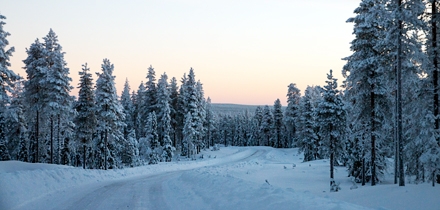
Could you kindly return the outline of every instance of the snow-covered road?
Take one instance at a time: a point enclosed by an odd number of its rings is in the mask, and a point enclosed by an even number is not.
[[[194,207],[191,209],[210,209],[211,201],[203,198],[203,195],[193,196],[188,199],[185,197],[179,197],[173,194],[181,192],[188,192],[187,186],[193,186],[200,180],[190,179],[186,179],[185,182],[181,182],[182,175],[190,170],[194,170],[200,167],[193,167],[195,168],[168,172],[163,172],[153,175],[149,175],[110,182],[101,185],[93,186],[82,186],[77,189],[66,190],[61,193],[48,195],[44,202],[34,202],[19,209],[28,209],[33,208],[42,209],[47,208],[47,202],[51,202],[51,209],[57,210],[60,209],[72,210],[85,209],[95,210],[122,209],[179,209],[183,207]],[[267,153],[267,149],[259,148],[251,153],[247,152],[245,156],[238,156],[239,158],[230,158],[204,167],[212,167],[220,165],[231,164],[251,159],[260,157]],[[189,192],[193,195],[197,195],[199,192]],[[170,183],[180,183],[171,187]],[[197,199],[199,202],[192,202]],[[202,206],[207,207],[209,208],[202,208]]]
[[[328,159],[304,162],[297,149],[276,149],[268,147],[221,147],[220,151],[202,151],[203,159],[198,156],[196,160],[185,160],[114,170],[84,170],[80,168],[47,164],[32,164],[15,161],[0,161],[0,210],[19,209],[156,209],[237,209],[241,210],[252,209],[363,209],[438,209],[440,188],[424,184],[409,184],[404,188],[385,182],[374,187],[368,186],[359,186],[355,189],[344,167],[337,167],[335,175],[342,189],[338,192],[329,192],[329,166]]]

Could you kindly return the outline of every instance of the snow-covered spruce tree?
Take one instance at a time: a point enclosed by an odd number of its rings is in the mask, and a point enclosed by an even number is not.
[[[285,142],[284,133],[283,135],[284,127],[283,114],[281,102],[278,98],[274,103],[273,116],[274,122],[273,126],[275,127],[273,128],[274,134],[273,141],[273,146],[277,148],[286,148],[290,146]]]
[[[319,150],[321,143],[321,139],[319,133],[319,127],[316,122],[316,114],[315,110],[317,106],[317,103],[320,99],[320,87],[318,86],[312,87],[308,86],[305,91],[305,95],[300,99],[299,106],[299,113],[300,113],[297,125],[298,125],[297,133],[298,139],[297,144],[299,148],[299,151],[304,153],[304,162],[315,160],[322,158]]]
[[[120,102],[123,108],[123,109],[125,116],[125,121],[126,127],[124,127],[124,132],[123,130],[124,138],[128,140],[128,136],[130,133],[134,128],[134,123],[133,119],[134,107],[132,99],[130,93],[130,87],[128,79],[127,78],[124,84],[124,88],[121,94],[121,97]]]
[[[388,6],[392,13],[392,22],[387,32],[387,38],[394,48],[391,48],[396,59],[397,107],[397,122],[402,122],[397,124],[397,145],[398,150],[397,155],[398,164],[399,186],[405,186],[405,166],[409,160],[405,158],[405,148],[409,148],[406,145],[413,140],[413,136],[418,136],[418,131],[412,122],[415,119],[417,111],[413,110],[419,108],[419,104],[414,102],[419,101],[418,89],[417,86],[420,82],[420,74],[426,73],[422,65],[426,62],[428,57],[422,48],[422,44],[421,40],[424,35],[420,35],[426,27],[426,23],[421,20],[425,15],[426,6],[424,0],[401,0],[389,2]],[[421,121],[427,119],[419,119]],[[419,157],[411,157],[416,159]],[[399,77],[401,82],[399,83]]]
[[[20,160],[26,162],[28,161],[28,150],[27,127],[27,123],[26,119],[24,115],[23,94],[23,80],[17,80],[15,84],[11,93],[11,102],[7,109],[6,116],[6,133],[7,145],[8,151],[12,159],[16,160]]]
[[[157,131],[157,118],[155,113],[154,111],[149,113],[148,118],[147,116],[146,129],[145,127],[147,137],[146,138],[149,144],[150,149],[149,160],[148,164],[156,164],[160,161],[160,157],[159,154],[161,154],[159,138]]]
[[[170,136],[171,130],[171,119],[170,115],[171,111],[170,106],[170,95],[168,87],[168,78],[165,72],[161,77],[158,82],[157,91],[157,100],[158,116],[157,114],[158,122],[158,130],[159,140],[163,149],[163,156],[165,161],[170,162],[172,157],[173,157],[173,153],[174,147],[173,148]]]
[[[203,86],[199,79],[196,84],[197,107],[197,112],[198,118],[196,126],[196,130],[198,131],[197,142],[197,154],[200,153],[201,149],[205,148],[207,144],[205,137],[206,133],[206,127],[205,129],[206,121],[205,123],[206,117],[206,107]]]
[[[345,150],[346,124],[346,113],[342,99],[337,88],[337,79],[333,77],[331,69],[330,72],[327,76],[327,84],[323,88],[323,97],[316,110],[319,129],[322,144],[321,145],[330,158],[330,185],[334,186],[334,165],[343,160]]]
[[[385,8],[385,1],[381,0],[363,0],[355,11],[356,17],[348,19],[348,22],[354,23],[354,32],[355,38],[351,43],[351,49],[354,53],[348,57],[344,58],[347,62],[343,69],[342,73],[346,80],[345,85],[346,86],[345,95],[350,107],[348,116],[350,131],[349,141],[348,160],[349,173],[358,180],[362,179],[364,184],[367,179],[371,180],[371,184],[375,185],[386,168],[385,161],[386,150],[392,145],[386,145],[391,139],[389,134],[391,130],[390,122],[391,104],[389,96],[390,91],[390,71],[392,71],[388,50],[380,41],[385,40],[388,14]],[[372,177],[366,177],[368,173]]]
[[[189,111],[185,117],[185,120],[183,132],[182,149],[182,156],[186,156],[190,159],[195,152],[194,149],[194,142],[196,139],[196,137],[197,135],[195,130],[193,124],[194,123],[192,117],[193,116]]]
[[[132,129],[129,133],[127,137],[127,144],[125,144],[125,147],[123,153],[123,159],[126,165],[130,166],[128,167],[133,167],[138,166],[141,164],[139,156],[139,144],[137,140],[135,135],[135,131]]]
[[[4,115],[6,112],[6,106],[10,103],[8,94],[6,93],[11,92],[11,87],[13,87],[16,80],[21,78],[12,71],[8,69],[10,65],[9,61],[10,57],[14,51],[14,47],[7,49],[6,48],[9,43],[6,37],[10,35],[8,32],[4,31],[3,27],[6,23],[2,20],[6,19],[6,17],[0,14],[0,76],[1,74],[0,81],[0,141],[0,146],[6,148],[7,141],[6,140],[6,120]],[[5,159],[9,156],[8,149],[3,149],[0,152],[0,157]]]
[[[439,9],[440,5],[437,0],[430,0],[427,4],[428,9],[424,19],[424,23],[427,27],[425,29],[426,38],[425,42],[426,52],[429,62],[421,66],[427,78],[421,80],[422,85],[419,90],[417,103],[421,103],[418,107],[419,120],[415,121],[421,124],[420,129],[420,135],[417,135],[417,139],[408,143],[404,149],[406,154],[411,154],[404,158],[408,161],[407,166],[407,173],[410,175],[415,175],[415,182],[425,181],[425,178],[431,178],[432,184],[435,185],[435,178],[439,168],[440,150],[439,146],[440,138],[439,132],[440,126],[440,100],[439,96],[440,92],[439,76],[439,54],[440,50],[438,28],[440,24],[439,15]],[[431,175],[424,176],[426,172]]]
[[[188,80],[188,79],[185,72],[184,74],[180,81],[181,83],[178,93],[177,101],[176,118],[175,116],[176,122],[176,126],[175,133],[178,143],[177,147],[179,147],[182,152],[181,155],[184,156],[183,151],[183,138],[184,140],[183,130],[185,122],[185,118],[187,113],[187,109],[186,90],[186,84]]]
[[[135,129],[136,135],[139,138],[144,138],[145,136],[145,121],[146,123],[147,110],[143,107],[145,103],[145,92],[146,90],[144,85],[142,81],[141,82],[138,88],[136,96],[133,101],[134,106],[133,123]]]
[[[203,125],[204,117],[204,98],[202,102],[203,94],[201,84],[198,85],[195,79],[195,76],[193,68],[190,69],[187,80],[185,82],[181,87],[181,95],[180,93],[182,110],[192,115],[191,117],[193,129],[195,133],[195,138],[193,142],[196,148],[198,153],[203,146],[202,140],[204,129]],[[185,121],[186,124],[186,118]],[[185,136],[182,137],[185,138]]]
[[[178,108],[179,100],[179,95],[177,81],[175,77],[173,77],[170,82],[169,90],[170,94],[170,109],[171,125],[172,129],[171,132],[172,140],[173,144],[171,145],[176,148],[178,144],[177,140],[179,139],[178,134],[178,128],[179,116],[178,112],[179,106]]]
[[[260,146],[270,146],[275,147],[271,139],[273,138],[273,131],[274,117],[268,105],[265,105],[264,109],[263,110],[263,116],[260,127],[260,131],[263,136],[262,139]]]
[[[205,121],[206,135],[206,139],[207,145],[208,147],[213,146],[214,146],[214,142],[213,139],[212,134],[216,128],[215,126],[216,122],[215,124],[216,119],[212,109],[211,101],[210,97],[208,97],[206,103],[206,117]]]
[[[263,138],[263,134],[261,132],[260,128],[262,123],[263,117],[263,108],[262,110],[261,106],[257,106],[255,113],[252,120],[254,129],[253,128],[254,144],[255,146],[259,146],[262,145]]]
[[[125,117],[122,106],[120,104],[116,92],[113,73],[114,67],[108,59],[104,59],[101,67],[102,73],[97,73],[98,77],[96,84],[95,96],[96,100],[96,115],[98,124],[97,129],[98,138],[96,155],[99,160],[98,161],[96,167],[102,169],[111,169],[123,166],[122,165],[121,155],[122,149],[127,143],[122,134],[123,127],[126,126],[124,122]]]
[[[155,73],[154,68],[150,65],[149,69],[148,67],[147,81],[145,85],[146,91],[145,90],[144,101],[144,110],[145,108],[148,114],[147,115],[151,112],[156,111],[157,113],[157,88],[156,84]]]
[[[26,119],[28,119],[29,137],[30,141],[29,146],[29,162],[33,163],[42,161],[42,157],[47,150],[45,142],[42,137],[45,136],[44,129],[44,122],[42,119],[44,93],[45,89],[41,82],[44,78],[46,73],[43,69],[45,65],[45,61],[43,52],[44,48],[37,38],[26,51],[28,56],[24,61],[25,66],[24,68],[27,74],[27,79],[24,86],[25,111]]]
[[[64,59],[64,53],[61,46],[58,42],[58,38],[54,31],[51,29],[44,39],[43,47],[44,45],[43,53],[45,64],[42,71],[45,71],[45,76],[40,83],[45,85],[45,94],[43,99],[44,103],[47,108],[45,111],[49,112],[48,114],[50,123],[49,127],[50,143],[50,163],[59,163],[60,157],[60,151],[63,144],[62,142],[64,138],[70,135],[72,131],[68,128],[71,128],[73,114],[71,109],[72,99],[69,93],[72,88],[70,85],[71,79],[69,76],[69,70],[66,66],[67,64]]]
[[[92,139],[94,134],[96,133],[97,121],[95,113],[95,97],[93,87],[93,79],[91,73],[89,73],[90,69],[88,68],[87,63],[82,65],[82,71],[79,72],[80,78],[79,87],[78,100],[75,106],[77,113],[74,121],[76,126],[75,129],[76,138],[78,142],[78,154],[82,154],[82,160],[81,160],[83,168],[85,169],[87,164],[89,168],[93,166],[92,159],[87,159],[87,152],[91,146]]]
[[[287,105],[286,109],[284,113],[284,124],[285,122],[287,133],[286,131],[288,147],[296,146],[296,133],[297,125],[296,125],[299,119],[299,102],[301,97],[300,92],[300,91],[296,86],[296,84],[292,83],[288,86],[287,99]]]

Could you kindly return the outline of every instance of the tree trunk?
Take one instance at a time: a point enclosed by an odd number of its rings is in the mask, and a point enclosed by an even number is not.
[[[60,114],[58,114],[57,119],[58,117],[57,130],[57,151],[56,162],[59,163],[60,161],[61,152],[60,147],[61,149],[60,133]],[[65,146],[63,148],[69,145],[62,144]],[[69,158],[68,156],[67,158]]]
[[[53,131],[54,133],[53,129],[54,131],[53,122],[53,117],[51,114],[50,121],[50,143],[51,147],[50,152],[50,162],[51,164],[55,163],[53,161]]]
[[[330,185],[331,187],[334,182],[334,155],[335,151],[334,144],[335,144],[333,136],[330,133],[330,180]],[[333,129],[332,126],[330,124],[330,130],[332,133]]]
[[[36,153],[34,162],[37,163],[39,162],[39,110],[37,110],[36,117],[36,126],[35,124],[36,128],[35,127],[36,131],[35,138],[36,140]]]
[[[362,185],[363,187],[366,183],[366,179],[365,174],[366,176],[365,169],[365,159],[363,156],[362,163]]]
[[[83,145],[83,169],[86,169],[86,145]]]
[[[405,186],[404,176],[403,155],[403,141],[402,136],[403,138],[402,129],[402,80],[401,82],[402,76],[402,60],[401,56],[402,50],[402,45],[401,41],[402,33],[402,20],[399,19],[398,22],[398,40],[397,44],[398,49],[397,56],[397,106],[398,110],[397,111],[397,116],[398,120],[397,123],[398,139],[397,137],[399,162],[398,164],[399,166],[399,186]],[[398,1],[399,11],[399,16],[401,13],[402,0],[396,0]]]
[[[376,132],[375,119],[376,115],[375,110],[375,87],[374,83],[370,85],[370,130],[371,150],[371,185],[374,186],[376,185],[376,139],[375,130]],[[375,75],[373,70],[370,76],[370,77],[373,81]]]

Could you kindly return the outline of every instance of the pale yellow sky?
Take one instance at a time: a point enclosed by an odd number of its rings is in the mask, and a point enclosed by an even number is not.
[[[71,86],[78,87],[78,74],[82,64],[87,62],[92,72],[100,72],[100,66],[104,58],[108,58],[115,66],[116,86],[119,94],[127,77],[132,89],[136,90],[141,81],[146,81],[147,68],[151,65],[155,68],[157,80],[163,72],[179,80],[193,66],[197,78],[204,84],[205,97],[211,97],[213,103],[228,103],[262,105],[272,105],[278,97],[285,106],[287,87],[290,83],[296,83],[303,93],[307,85],[323,85],[329,69],[333,69],[336,77],[342,82],[341,70],[344,63],[341,59],[351,54],[349,42],[354,38],[352,34],[352,24],[345,23],[360,2],[356,0],[289,0],[205,1],[199,0],[161,1],[157,0],[147,1],[138,0],[134,1],[105,0],[93,1],[82,0],[68,1],[45,0],[41,1],[23,0],[0,0],[0,13],[8,18],[4,29],[12,34],[7,38],[16,51],[11,59],[11,69],[25,77],[22,60],[26,58],[25,49],[38,38],[45,37],[51,28],[55,31],[63,48],[73,82]],[[77,94],[76,88],[71,94]]]

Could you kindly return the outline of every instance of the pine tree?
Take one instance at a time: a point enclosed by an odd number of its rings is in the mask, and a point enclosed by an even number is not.
[[[177,81],[175,77],[173,77],[170,82],[169,90],[170,94],[170,112],[172,132],[172,137],[173,147],[177,147],[178,143],[177,141],[178,139],[178,129],[179,115],[178,111],[179,109],[178,105],[179,101],[179,97]]]
[[[29,161],[34,163],[37,162],[41,162],[42,151],[44,153],[45,145],[40,136],[43,136],[41,131],[43,126],[42,118],[44,90],[42,84],[39,82],[42,81],[45,76],[45,72],[41,70],[43,70],[45,63],[43,52],[44,47],[37,38],[36,41],[31,44],[30,48],[26,50],[28,57],[23,61],[25,65],[24,69],[26,70],[27,75],[27,79],[25,82],[25,86],[24,95],[26,107],[26,117],[29,121],[28,127],[30,131],[29,136],[30,141],[29,152]]]
[[[210,97],[208,97],[206,103],[206,121],[205,119],[206,125],[205,124],[206,130],[206,136],[207,146],[214,146],[214,139],[212,135],[212,134],[216,128],[215,126],[216,122],[215,123],[216,119],[212,109],[211,101]]]
[[[273,146],[277,148],[287,148],[288,146],[284,141],[283,134],[283,130],[284,126],[282,106],[280,101],[278,98],[274,103],[274,111],[273,109],[274,122],[273,127],[274,125],[273,131],[274,129],[274,135]]]
[[[301,98],[300,103],[298,127],[297,131],[299,152],[300,151],[304,153],[304,162],[320,159],[321,155],[319,149],[320,149],[321,141],[319,133],[319,127],[316,122],[316,112],[317,102],[320,101],[320,86],[312,87],[308,86],[305,91],[305,95]]]
[[[139,85],[135,99],[134,103],[133,101],[134,106],[133,123],[136,133],[137,138],[142,138],[146,137],[145,132],[145,128],[146,118],[148,113],[144,106],[146,102],[145,101],[145,94],[146,90],[144,85],[142,81],[141,81],[140,85]]]
[[[156,111],[157,113],[157,88],[156,83],[154,67],[153,69],[151,65],[150,65],[149,69],[148,67],[147,81],[145,85],[146,90],[145,92],[144,107],[147,111],[148,115],[151,112]]]
[[[10,57],[14,51],[14,47],[7,49],[6,48],[9,43],[6,37],[10,35],[8,32],[4,31],[3,27],[6,23],[2,20],[7,18],[0,14],[0,76],[1,74],[0,81],[0,146],[5,148],[0,149],[0,157],[1,155],[3,160],[10,156],[8,150],[6,147],[7,142],[6,139],[6,120],[4,115],[6,112],[6,106],[10,103],[9,99],[8,92],[11,92],[14,86],[14,82],[21,78],[12,71],[8,69],[10,65],[9,61]]]
[[[330,72],[327,76],[327,84],[323,89],[323,97],[317,108],[317,117],[320,135],[322,138],[322,145],[327,153],[330,157],[330,185],[333,186],[334,184],[334,166],[336,162],[342,160],[345,150],[346,119],[346,113],[344,109],[344,105],[341,98],[339,94],[337,83],[337,79],[333,77],[331,69]]]
[[[266,105],[263,110],[263,116],[260,127],[260,132],[263,134],[262,143],[260,143],[260,146],[270,146],[277,147],[273,144],[275,143],[271,141],[273,133],[273,129],[274,119],[273,115],[268,105]]]
[[[87,152],[91,145],[92,140],[96,130],[97,125],[97,121],[95,113],[95,97],[93,87],[93,82],[92,75],[89,73],[90,69],[88,68],[87,63],[82,65],[82,71],[79,72],[80,77],[79,90],[79,97],[75,107],[77,114],[75,119],[76,131],[76,137],[79,141],[79,146],[82,147],[77,149],[82,150],[82,154],[83,158],[82,163],[84,169],[86,168],[87,160]]]
[[[196,132],[194,128],[192,116],[193,116],[189,111],[188,113],[185,117],[185,122],[183,132],[183,137],[184,135],[182,142],[182,151],[181,155],[183,156],[187,156],[189,159],[194,152],[194,142],[196,139]]]
[[[16,81],[11,95],[11,101],[10,105],[7,110],[6,115],[6,133],[7,145],[8,151],[12,159],[22,160],[27,162],[28,158],[27,135],[27,123],[26,119],[24,115],[23,94],[23,80]]]
[[[253,134],[256,146],[261,146],[263,141],[263,136],[260,129],[262,123],[263,117],[263,111],[261,107],[259,106],[257,106],[253,119],[254,125]]]
[[[96,89],[95,93],[96,97],[96,114],[98,123],[97,130],[99,136],[98,149],[97,155],[101,156],[101,162],[97,166],[102,169],[121,167],[121,155],[122,149],[127,143],[122,134],[122,130],[125,125],[124,121],[125,117],[122,106],[120,104],[116,92],[113,73],[114,67],[108,59],[104,59],[102,66],[102,73],[97,73],[98,77],[96,84]],[[102,158],[103,154],[105,158]]]
[[[128,136],[130,133],[134,128],[134,123],[133,119],[134,107],[132,99],[130,93],[130,87],[128,79],[127,78],[124,84],[124,88],[121,94],[121,98],[120,102],[123,108],[123,109],[125,116],[125,121],[126,127],[124,127],[124,132],[123,130],[124,138],[128,140]]]
[[[154,111],[149,114],[147,119],[146,130],[147,140],[149,143],[150,149],[151,151],[149,155],[149,163],[147,164],[156,164],[159,162],[160,158],[159,156],[160,152],[160,146],[159,137],[157,131],[157,118],[155,113]]]
[[[157,91],[157,100],[158,116],[157,114],[158,122],[158,129],[159,139],[163,149],[163,154],[165,161],[170,162],[173,156],[173,152],[174,148],[172,146],[172,142],[170,137],[171,129],[171,117],[170,100],[171,102],[170,95],[168,86],[168,78],[165,72],[161,77],[158,82]]]
[[[349,162],[348,162],[350,174],[354,176],[358,179],[361,178],[365,184],[365,174],[371,174],[371,184],[374,185],[379,180],[379,176],[385,171],[385,154],[387,135],[390,131],[387,127],[390,121],[386,120],[391,118],[388,113],[392,113],[390,109],[390,101],[388,97],[390,87],[389,84],[391,66],[389,53],[386,52],[390,49],[381,41],[386,39],[386,35],[387,19],[389,15],[386,11],[385,2],[381,0],[363,0],[358,8],[354,11],[357,16],[348,20],[347,22],[353,22],[355,39],[351,43],[352,56],[342,59],[348,62],[343,68],[342,74],[346,79],[346,96],[351,108],[349,111],[350,139]],[[367,169],[360,173],[361,167]]]
[[[49,115],[50,125],[50,149],[50,163],[58,163],[60,152],[62,139],[69,135],[70,130],[68,129],[72,123],[71,117],[72,115],[70,108],[72,101],[69,93],[72,88],[70,85],[71,79],[69,76],[69,69],[65,66],[67,65],[64,59],[64,53],[61,46],[58,42],[58,38],[51,28],[47,36],[43,38],[44,40],[43,46],[44,46],[43,54],[45,58],[45,65],[43,71],[46,72],[45,76],[40,83],[44,84],[46,92],[45,91],[44,103],[50,113]],[[55,134],[56,136],[56,143],[55,140]]]
[[[299,102],[301,97],[300,92],[300,91],[296,86],[296,84],[292,83],[288,86],[287,99],[287,105],[286,109],[284,113],[284,119],[287,131],[288,147],[295,146],[297,141],[296,138],[297,123],[299,119]]]

